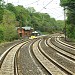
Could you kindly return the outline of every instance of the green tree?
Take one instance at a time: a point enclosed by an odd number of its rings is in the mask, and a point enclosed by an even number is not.
[[[58,30],[63,31],[63,30],[65,26],[64,21],[62,20],[57,20],[57,22]]]
[[[3,19],[3,16],[4,12],[3,14],[4,10],[4,1],[2,0],[0,0],[0,23],[1,23]]]
[[[6,9],[16,14],[16,10],[14,5],[10,3],[7,3],[5,6]]]
[[[60,2],[61,6],[63,6],[67,12],[66,16],[67,14],[67,18],[66,22],[67,24],[66,23],[67,27],[67,33],[68,37],[73,38],[75,38],[75,32],[74,34],[75,30],[75,20],[74,22],[75,18],[75,0],[60,0],[61,4]],[[68,33],[69,33],[69,34],[68,35]]]
[[[31,13],[31,23],[32,27],[36,30],[39,30],[43,32],[47,32],[52,33],[50,32],[56,31],[57,27],[57,23],[55,19],[54,18],[50,18],[50,16],[46,13],[41,13],[37,12],[35,13]]]
[[[1,26],[3,30],[4,40],[10,41],[15,39],[17,35],[15,24],[15,19],[16,21],[15,14],[11,12],[10,11],[5,9],[4,12],[3,18],[3,22],[2,22]]]
[[[3,29],[2,26],[0,26],[0,44],[4,39]]]
[[[28,7],[27,10],[31,13],[35,13],[37,11],[32,7]]]
[[[19,23],[19,25],[20,27],[25,26],[27,25],[28,17],[29,19],[29,14],[28,10],[23,7],[24,6],[19,5],[15,7],[16,9],[16,21],[20,22]]]

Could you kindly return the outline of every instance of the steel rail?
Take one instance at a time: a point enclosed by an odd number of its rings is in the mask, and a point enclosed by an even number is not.
[[[40,44],[39,45],[39,49],[43,55],[55,65],[65,73],[67,73],[62,75],[73,75],[75,74],[63,66],[53,59],[46,53],[45,52],[42,48]]]
[[[65,49],[60,48],[54,44],[50,41],[48,41],[52,39],[50,37],[47,41],[48,46],[52,48],[56,51],[62,55],[63,55],[68,58],[74,61],[75,61],[75,56],[71,53],[67,51],[63,50]]]
[[[59,66],[56,61],[53,60],[49,55],[45,53],[43,49],[41,47],[39,43],[41,41],[37,41],[37,42],[33,44],[33,50],[34,54],[38,60],[41,64],[42,66],[43,64],[43,66],[50,74],[55,75],[60,75],[58,74],[63,75],[69,75],[67,74],[71,75],[72,75],[72,74],[63,69],[62,70],[58,69],[60,68],[58,67],[63,68]],[[64,70],[64,71],[63,72],[63,70]]]
[[[16,58],[17,55],[19,50],[23,45],[28,43],[30,40],[28,40],[26,41],[24,43],[24,41],[20,43],[16,44],[8,49],[9,50],[5,50],[7,51],[3,53],[1,57],[1,62],[0,66],[1,66],[0,70],[0,74],[4,75],[5,73],[7,75],[12,74],[10,75],[14,74],[12,75],[18,75],[17,67]],[[5,66],[6,66],[6,67],[5,68]]]

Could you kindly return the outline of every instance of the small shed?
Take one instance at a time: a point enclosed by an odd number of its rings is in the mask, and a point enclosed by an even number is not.
[[[33,28],[29,26],[25,26],[27,27],[17,27],[17,31],[19,36],[24,38],[25,37],[30,37],[33,31]]]

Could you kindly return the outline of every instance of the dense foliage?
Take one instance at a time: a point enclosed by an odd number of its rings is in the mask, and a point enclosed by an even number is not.
[[[22,6],[20,5],[16,6],[12,5],[14,4],[8,3],[5,5],[4,6],[1,0],[2,5],[0,10],[2,13],[2,17],[0,17],[0,22],[1,20],[0,27],[0,42],[3,41],[11,41],[15,39],[15,38],[19,38],[17,36],[17,32],[16,27],[19,27],[30,26],[34,28],[34,30],[37,30],[43,32],[51,33],[55,32],[59,30],[62,30],[61,25],[61,23],[63,22],[59,21],[58,23],[54,18],[52,18],[46,13],[35,12],[37,11],[32,7],[25,8]],[[59,22],[60,22],[61,22],[60,24]]]
[[[2,22],[0,25],[1,31],[1,37],[2,35],[1,39],[4,41],[7,41],[5,40],[10,41],[14,40],[17,35],[16,33],[15,22],[16,21],[15,14],[11,12],[8,10],[4,9],[3,21]]]
[[[74,38],[75,40],[75,0],[60,0],[61,2],[61,6],[63,6],[67,12],[66,14],[67,16],[66,24],[67,26],[66,31],[67,29],[67,36],[71,38]]]
[[[4,4],[3,0],[0,0],[0,24],[2,22],[4,9]]]

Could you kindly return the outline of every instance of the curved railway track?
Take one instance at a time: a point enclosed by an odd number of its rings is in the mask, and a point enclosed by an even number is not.
[[[69,53],[66,54],[66,51],[63,51],[63,49],[62,50],[54,44],[52,43],[56,42],[56,41],[53,42],[51,41],[52,39],[48,39],[47,41],[46,40],[44,40],[40,42],[39,47],[38,47],[38,44],[39,42],[38,43],[36,42],[37,45],[34,44],[33,47],[34,48],[33,51],[36,57],[39,61],[52,74],[54,75],[75,75],[75,60],[74,59],[75,59],[75,56]],[[68,56],[67,54],[69,54]],[[70,57],[69,55],[71,55]],[[53,66],[52,66],[53,63]],[[68,49],[66,48],[66,49]],[[40,56],[40,55],[42,55]],[[47,60],[45,61],[45,60]],[[49,63],[47,64],[47,63]],[[53,68],[53,67],[55,67]],[[52,68],[50,69],[50,68]],[[57,68],[55,69],[55,68]],[[54,40],[55,40],[55,39]],[[72,57],[71,56],[72,56]],[[53,69],[53,70],[52,70]]]
[[[62,71],[56,66],[54,64],[52,60],[48,55],[48,54],[45,53],[42,48],[40,48],[42,49],[38,48],[39,47],[35,45],[38,45],[38,42],[35,42],[37,43],[32,46],[34,47],[33,51],[35,55],[38,60],[49,73],[51,75],[64,75],[66,74]],[[36,47],[37,47],[37,48],[36,48]]]
[[[48,73],[50,75],[75,75],[75,49],[74,47],[63,42],[58,38],[60,37],[54,37],[56,36],[52,37],[47,36],[49,37],[44,36],[46,37],[42,38],[41,38],[34,40],[34,42],[31,41],[31,45],[29,45],[29,48],[28,50],[29,50],[29,53],[35,64],[35,61],[31,55],[31,54],[30,52],[32,51],[32,53],[39,62]],[[25,44],[30,41],[26,41],[28,42],[23,42],[17,45],[12,48],[8,52],[4,57],[4,61],[3,59],[2,64],[0,70],[0,74],[3,75],[21,75],[19,74],[18,73],[17,62],[17,58],[16,58],[18,54],[19,49]],[[41,74],[43,75],[43,73],[40,69],[40,72],[42,72]],[[38,63],[36,66],[38,67]],[[32,49],[30,50],[29,49]]]
[[[0,75],[18,75],[17,66],[16,61],[16,57],[20,48],[29,41],[28,39],[28,41],[19,43],[11,47],[2,54],[0,58],[0,68],[1,66],[0,71]]]
[[[49,42],[48,40],[48,45],[54,49],[57,53],[59,56],[59,57],[63,58],[61,57],[66,58],[61,60],[61,61],[66,59],[66,61],[64,62],[58,62],[60,63],[64,63],[62,64],[64,68],[65,65],[67,70],[68,69],[69,73],[70,71],[72,75],[74,75],[75,74],[74,69],[75,71],[74,65],[75,67],[75,57],[72,53],[72,50],[69,50],[68,46],[67,45],[64,49],[64,46],[62,44],[55,41],[54,42],[52,38]],[[55,38],[54,40],[56,40]],[[62,48],[62,46],[63,46],[63,47]],[[68,48],[68,49],[67,50],[67,48]],[[74,72],[71,72],[72,71]]]

